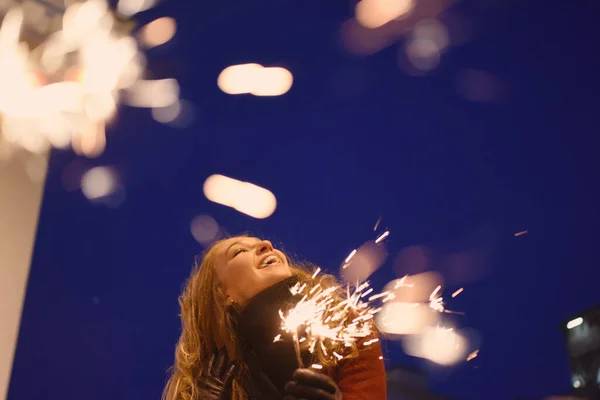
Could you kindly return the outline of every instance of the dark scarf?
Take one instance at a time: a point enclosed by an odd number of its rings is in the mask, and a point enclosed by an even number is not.
[[[256,295],[238,315],[236,331],[241,341],[245,360],[251,372],[251,378],[247,388],[250,398],[255,398],[263,400],[272,399],[282,399],[284,386],[290,380],[293,373],[299,367],[296,357],[291,334],[284,333],[281,329],[281,321],[279,310],[285,312],[291,308],[301,297],[291,295],[290,288],[299,280],[295,277],[290,277]],[[303,361],[306,366],[310,361],[310,353],[303,351]],[[274,343],[274,338],[281,333],[281,340]]]

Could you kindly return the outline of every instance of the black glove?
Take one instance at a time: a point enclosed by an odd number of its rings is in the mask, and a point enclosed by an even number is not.
[[[202,395],[201,400],[225,400],[227,397],[227,390],[233,378],[235,369],[237,367],[235,363],[229,363],[227,359],[227,354],[226,349],[222,349],[213,354],[209,360],[207,369],[203,373],[199,383]]]
[[[295,371],[292,377],[292,381],[288,382],[285,387],[286,398],[298,400],[342,400],[342,395],[336,383],[328,376],[310,369],[304,368]]]

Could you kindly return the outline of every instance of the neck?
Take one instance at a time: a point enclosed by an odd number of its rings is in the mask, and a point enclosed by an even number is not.
[[[246,306],[240,313],[237,328],[237,333],[242,345],[245,357],[254,375],[264,373],[278,390],[282,391],[285,384],[289,381],[294,370],[299,368],[295,353],[292,337],[281,330],[281,319],[278,311],[286,312],[300,299],[290,293],[290,288],[299,280],[295,277],[291,277],[265,290],[250,300]],[[274,342],[276,335],[281,335],[281,340]]]
[[[281,321],[279,310],[285,311],[291,308],[297,301],[289,290],[297,281],[297,277],[290,277],[264,290],[251,299],[240,312],[238,328],[238,334],[242,340],[244,345],[252,347],[262,346],[268,342],[272,342],[276,335],[280,333]]]

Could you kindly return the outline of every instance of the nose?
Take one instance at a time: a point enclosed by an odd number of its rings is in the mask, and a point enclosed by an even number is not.
[[[273,246],[271,242],[267,240],[262,240],[256,247],[256,251],[258,255],[273,251]]]

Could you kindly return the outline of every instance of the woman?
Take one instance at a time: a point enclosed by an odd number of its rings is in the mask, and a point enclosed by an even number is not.
[[[332,287],[337,283],[332,276],[323,275],[316,279],[311,278],[312,272],[305,266],[293,265],[282,252],[275,249],[269,241],[241,236],[219,241],[206,251],[201,264],[195,267],[180,299],[182,326],[182,333],[176,348],[173,372],[163,393],[164,400],[247,399],[267,400],[274,399],[339,400],[382,400],[386,398],[386,376],[379,342],[365,347],[360,343],[338,350],[345,357],[339,361],[326,356],[318,347],[312,354],[303,348],[304,365],[320,364],[324,369],[319,370],[300,368],[292,342],[284,334],[284,340],[274,341],[275,336],[280,333],[281,319],[278,311],[291,308],[297,299],[289,289],[297,282],[324,287]]]

